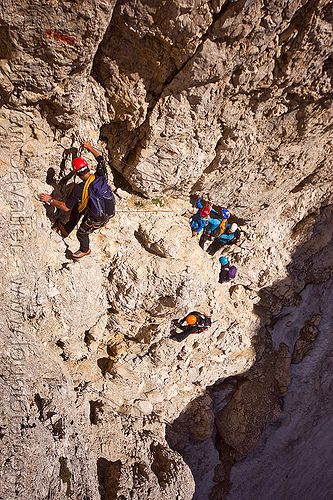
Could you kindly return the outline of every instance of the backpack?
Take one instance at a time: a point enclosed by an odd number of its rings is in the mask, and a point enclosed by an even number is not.
[[[223,219],[219,225],[211,232],[211,236],[215,238],[217,238],[222,234],[224,233],[227,220],[228,219]]]
[[[205,319],[205,323],[204,321],[205,325],[204,324],[206,330],[207,329],[211,326],[212,323],[211,318],[212,317],[207,317],[206,315]]]
[[[200,333],[208,329],[211,325],[212,324],[211,317],[207,317],[207,315],[205,318],[202,326],[198,326],[197,330],[194,332],[192,333]]]
[[[90,206],[91,211],[93,215],[100,217],[104,215],[113,216],[115,215],[115,198],[113,193],[105,178],[101,176],[96,178],[90,185],[88,189],[89,190]]]
[[[226,243],[226,244],[231,245],[229,244],[233,244],[237,242],[240,236],[240,234],[241,234],[239,229],[237,228],[234,234],[234,238]]]
[[[234,265],[232,266],[231,266],[228,272],[228,281],[235,278],[237,273],[237,269]]]

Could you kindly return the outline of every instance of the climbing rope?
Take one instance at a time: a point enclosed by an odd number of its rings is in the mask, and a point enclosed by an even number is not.
[[[173,213],[177,214],[177,212],[170,210],[160,209],[162,210],[156,209],[137,209],[121,210],[117,209],[116,212],[117,213],[122,212],[120,213],[138,212],[142,213],[149,212],[156,212],[169,213]]]

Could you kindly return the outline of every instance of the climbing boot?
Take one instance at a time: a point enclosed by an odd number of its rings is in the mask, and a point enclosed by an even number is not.
[[[87,252],[83,252],[80,250],[79,250],[74,253],[73,254],[73,259],[79,259],[85,256],[90,254],[91,252],[90,248]]]
[[[65,238],[70,234],[65,230],[64,226],[61,221],[57,220],[54,225],[52,229],[54,230],[64,238]]]

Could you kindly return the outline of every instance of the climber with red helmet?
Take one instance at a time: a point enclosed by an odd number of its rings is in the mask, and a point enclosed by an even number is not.
[[[174,320],[172,321],[174,328],[171,334],[171,338],[177,338],[177,340],[181,340],[185,339],[188,335],[202,332],[206,330],[212,325],[211,318],[201,313],[196,311],[192,311],[181,320]],[[177,332],[177,328],[181,330],[181,332]]]
[[[196,201],[196,207],[199,209],[197,213],[192,216],[191,219],[190,226],[192,230],[192,236],[198,236],[203,228],[207,223],[209,218],[211,212],[217,213],[212,208],[213,204],[207,201],[205,207],[201,204],[201,196]]]
[[[68,221],[64,226],[60,221],[56,221],[55,228],[65,239],[70,234],[83,215],[82,222],[77,232],[77,237],[80,243],[80,249],[73,254],[73,259],[78,259],[83,257],[91,252],[89,245],[89,234],[106,224],[115,213],[115,199],[110,187],[107,183],[107,172],[105,162],[99,152],[94,149],[88,141],[84,141],[83,146],[94,155],[98,163],[95,174],[91,174],[87,161],[82,157],[75,158],[72,162],[72,168],[74,173],[83,181],[75,185],[65,203],[54,199],[48,193],[41,193],[38,198],[44,202],[66,212],[72,211]]]

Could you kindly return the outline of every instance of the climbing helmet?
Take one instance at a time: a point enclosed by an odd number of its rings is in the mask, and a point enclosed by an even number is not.
[[[86,171],[88,171],[88,165],[87,161],[83,158],[81,157],[77,157],[72,161],[72,165],[73,171],[77,174],[82,174]]]
[[[186,317],[186,322],[190,325],[195,325],[197,323],[197,319],[195,315],[190,315]]]
[[[203,207],[200,212],[201,217],[207,217],[210,213],[210,208],[206,206],[207,207]]]
[[[222,208],[221,213],[221,214],[224,219],[228,219],[230,217],[230,213],[226,208]]]

